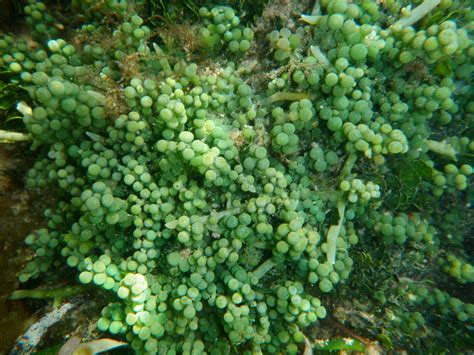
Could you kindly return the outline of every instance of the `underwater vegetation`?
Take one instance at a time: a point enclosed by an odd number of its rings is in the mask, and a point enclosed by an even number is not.
[[[55,195],[54,206],[45,210],[45,225],[26,237],[25,243],[33,252],[18,277],[25,289],[57,273],[74,274],[65,294],[35,289],[24,294],[55,298],[56,303],[76,292],[108,300],[95,325],[103,336],[126,341],[136,354],[306,353],[307,348],[362,351],[374,340],[384,349],[473,350],[472,200],[473,128],[474,10],[465,1],[437,0],[414,1],[322,0],[294,5],[291,1],[222,3],[98,0],[45,3],[29,0],[23,10],[28,30],[0,36],[0,109],[15,121],[12,101],[18,106],[25,131],[0,130],[0,141],[30,140],[36,161],[25,177],[28,190]],[[323,334],[330,321],[353,333],[355,338],[350,344]]]

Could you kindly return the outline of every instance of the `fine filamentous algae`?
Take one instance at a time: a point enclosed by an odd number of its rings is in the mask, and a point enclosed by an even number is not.
[[[28,190],[55,195],[54,204],[44,211],[45,225],[24,239],[32,252],[18,276],[24,290],[47,284],[51,276],[67,271],[69,291],[87,287],[86,299],[105,298],[108,304],[94,318],[96,334],[126,342],[135,354],[296,354],[321,349],[365,349],[377,342],[380,349],[430,352],[474,349],[473,328],[472,204],[473,126],[474,10],[467,0],[434,0],[198,1],[116,0],[26,1],[23,11],[23,30],[0,36],[0,67],[2,84],[22,88],[25,97],[18,104],[24,131],[0,131],[2,141],[27,140],[36,160],[24,179]],[[354,339],[335,339],[347,329]]]

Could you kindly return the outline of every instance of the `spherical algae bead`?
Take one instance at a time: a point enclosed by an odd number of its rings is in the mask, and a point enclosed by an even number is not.
[[[153,105],[153,101],[151,97],[147,96],[145,96],[141,98],[140,101],[142,107],[147,108],[151,107]]]
[[[278,145],[282,146],[286,146],[284,145],[288,144],[289,140],[288,134],[281,132],[276,136],[275,141]]]
[[[331,117],[328,121],[327,125],[330,130],[334,132],[342,128],[343,123],[340,117]]]
[[[409,63],[414,59],[412,55],[409,51],[405,51],[401,53],[399,57],[399,61],[403,64],[405,64]]]
[[[242,34],[244,38],[245,39],[249,41],[253,40],[254,36],[254,33],[252,29],[247,27],[243,29]]]
[[[367,47],[363,44],[362,43],[358,43],[358,44],[353,45],[350,50],[350,55],[353,60],[360,61],[365,59],[367,55],[368,51]]]
[[[248,52],[251,46],[250,40],[244,39],[239,42],[239,50],[244,53]]]
[[[86,201],[86,206],[90,211],[96,210],[100,208],[100,203],[98,199],[99,198],[93,197],[89,197]]]
[[[53,80],[48,84],[48,88],[52,95],[57,96],[63,96],[65,92],[65,88],[63,83],[57,80]]]
[[[462,164],[460,168],[460,173],[467,176],[473,173],[473,169],[471,165],[467,164]]]
[[[110,323],[111,323],[109,319],[102,317],[98,320],[97,324],[97,328],[101,331],[105,331],[104,332],[108,330]]]
[[[299,84],[303,82],[305,80],[305,76],[303,72],[298,70],[294,72],[292,77],[294,82]]]
[[[125,327],[124,326],[120,321],[112,321],[110,324],[109,329],[110,333],[114,334],[118,334],[122,332]]]
[[[228,47],[230,52],[235,53],[239,51],[240,49],[240,42],[236,41],[237,40],[233,40],[229,43],[229,47]]]
[[[93,282],[94,284],[99,286],[103,285],[106,281],[107,279],[107,275],[104,273],[96,273],[93,278]]]
[[[338,82],[339,78],[338,78],[337,74],[333,73],[330,73],[326,75],[325,80],[326,85],[331,86],[335,86]]]
[[[329,16],[328,23],[328,27],[332,30],[337,30],[341,28],[344,22],[344,18],[343,15],[339,14],[333,14]]]
[[[91,283],[94,275],[92,272],[86,271],[84,271],[79,274],[79,281],[84,284],[88,284]]]
[[[400,142],[396,141],[394,141],[389,144],[388,149],[389,153],[394,154],[398,154],[402,152],[403,150],[403,146]]]
[[[173,266],[177,266],[181,261],[181,257],[178,252],[173,252],[169,254],[168,255],[167,260],[170,265]]]
[[[340,71],[342,71],[346,69],[349,65],[349,63],[347,59],[342,57],[343,58],[338,58],[335,63],[335,67]]]
[[[62,100],[61,101],[60,105],[63,110],[67,112],[74,112],[77,107],[77,103],[75,99],[70,97]]]
[[[321,292],[326,293],[330,292],[333,288],[333,285],[331,281],[327,279],[322,279],[319,283],[319,287],[321,291]],[[325,315],[325,311],[323,316],[323,314],[321,314],[321,317],[318,313],[318,317],[323,318]]]
[[[431,52],[435,51],[438,47],[439,44],[437,38],[435,37],[430,37],[428,38],[427,38],[423,45],[423,47],[426,51]]]
[[[441,31],[440,31],[437,38],[440,44],[443,45],[447,45],[454,42],[457,42],[457,37],[456,32],[451,29],[445,29]]]
[[[440,87],[436,89],[434,93],[434,97],[439,100],[443,100],[448,99],[451,94],[451,90],[447,87]]]
[[[10,72],[11,71],[15,73],[20,73],[22,70],[22,66],[18,63],[14,62],[9,65]]]
[[[43,85],[47,83],[49,77],[48,76],[46,73],[39,71],[41,72],[36,72],[32,74],[32,80],[35,85]]]

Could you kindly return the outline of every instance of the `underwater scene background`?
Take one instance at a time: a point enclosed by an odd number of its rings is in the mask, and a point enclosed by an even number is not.
[[[452,0],[258,0],[220,1],[174,0],[96,0],[2,1],[0,16],[0,266],[0,353],[24,354],[89,353],[102,352],[144,354],[310,354],[325,351],[381,352],[466,352],[474,349],[473,328],[473,126],[474,10],[469,2]]]

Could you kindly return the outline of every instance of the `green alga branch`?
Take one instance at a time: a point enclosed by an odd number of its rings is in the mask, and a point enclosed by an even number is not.
[[[265,99],[265,104],[271,104],[278,101],[299,101],[305,99],[311,99],[312,97],[313,96],[309,93],[303,92],[295,93],[297,92],[278,92],[273,94]]]
[[[275,266],[278,264],[271,258],[265,261],[255,269],[252,273],[252,275],[258,279],[260,279]]]
[[[351,153],[348,157],[345,163],[341,173],[341,180],[343,180],[347,178],[351,173],[351,172],[357,160],[357,156],[355,153]]]
[[[312,25],[316,25],[320,17],[321,11],[321,6],[319,0],[316,0],[314,4],[310,15],[308,15],[302,14],[300,20],[307,23]]]
[[[338,202],[337,206],[339,218],[337,225],[331,225],[328,231],[327,236],[327,243],[328,247],[327,252],[327,259],[330,264],[334,264],[335,262],[337,247],[337,239],[339,235],[344,219],[346,204],[341,198]]]
[[[346,204],[341,195],[337,203],[337,207],[339,219],[337,225],[330,225],[327,235],[327,243],[328,247],[327,254],[327,261],[332,264],[336,263],[335,262],[337,247],[337,239],[340,233],[341,228],[343,224],[345,212]],[[341,173],[341,179],[343,180],[349,176],[357,160],[357,156],[355,153],[351,153],[347,159]]]
[[[55,307],[61,304],[63,299],[83,293],[87,291],[89,287],[81,285],[75,285],[73,286],[68,286],[60,288],[52,289],[44,289],[22,290],[17,290],[13,292],[9,298],[11,300],[18,300],[27,298],[40,299],[46,299],[53,298],[53,306]]]
[[[308,15],[302,14],[300,20],[308,24],[312,25],[316,25],[318,21],[319,17],[320,16],[314,15]]]
[[[153,46],[155,51],[158,56],[160,64],[162,67],[166,75],[169,76],[173,74],[173,72],[170,65],[165,53],[164,52],[156,43],[153,43]]]
[[[457,160],[456,154],[457,154],[456,150],[448,143],[446,142],[442,142],[431,140],[426,140],[425,142],[429,150],[433,152],[444,156],[455,161]]]
[[[320,64],[324,66],[328,66],[330,64],[329,60],[326,56],[321,50],[318,46],[314,45],[312,47],[311,45],[309,50],[312,56],[316,58],[316,59]]]
[[[329,339],[315,340],[313,344],[313,350],[319,351],[323,350],[324,351],[344,351],[365,352],[367,346],[363,343],[356,339],[350,338],[335,338]]]
[[[440,0],[426,0],[411,11],[409,16],[401,19],[395,23],[395,25],[402,26],[411,26],[427,15],[431,11],[435,8],[440,4]]]
[[[241,208],[236,208],[234,209],[226,210],[214,213],[210,215],[201,216],[199,221],[203,224],[207,222],[210,217],[216,218],[218,220],[226,216],[233,215],[235,215],[241,212]],[[165,225],[166,227],[170,229],[174,229],[176,228],[178,224],[178,220],[177,219],[169,221]]]
[[[14,132],[2,130],[0,130],[0,143],[12,143],[16,142],[29,141],[32,139],[31,135],[26,133]]]

